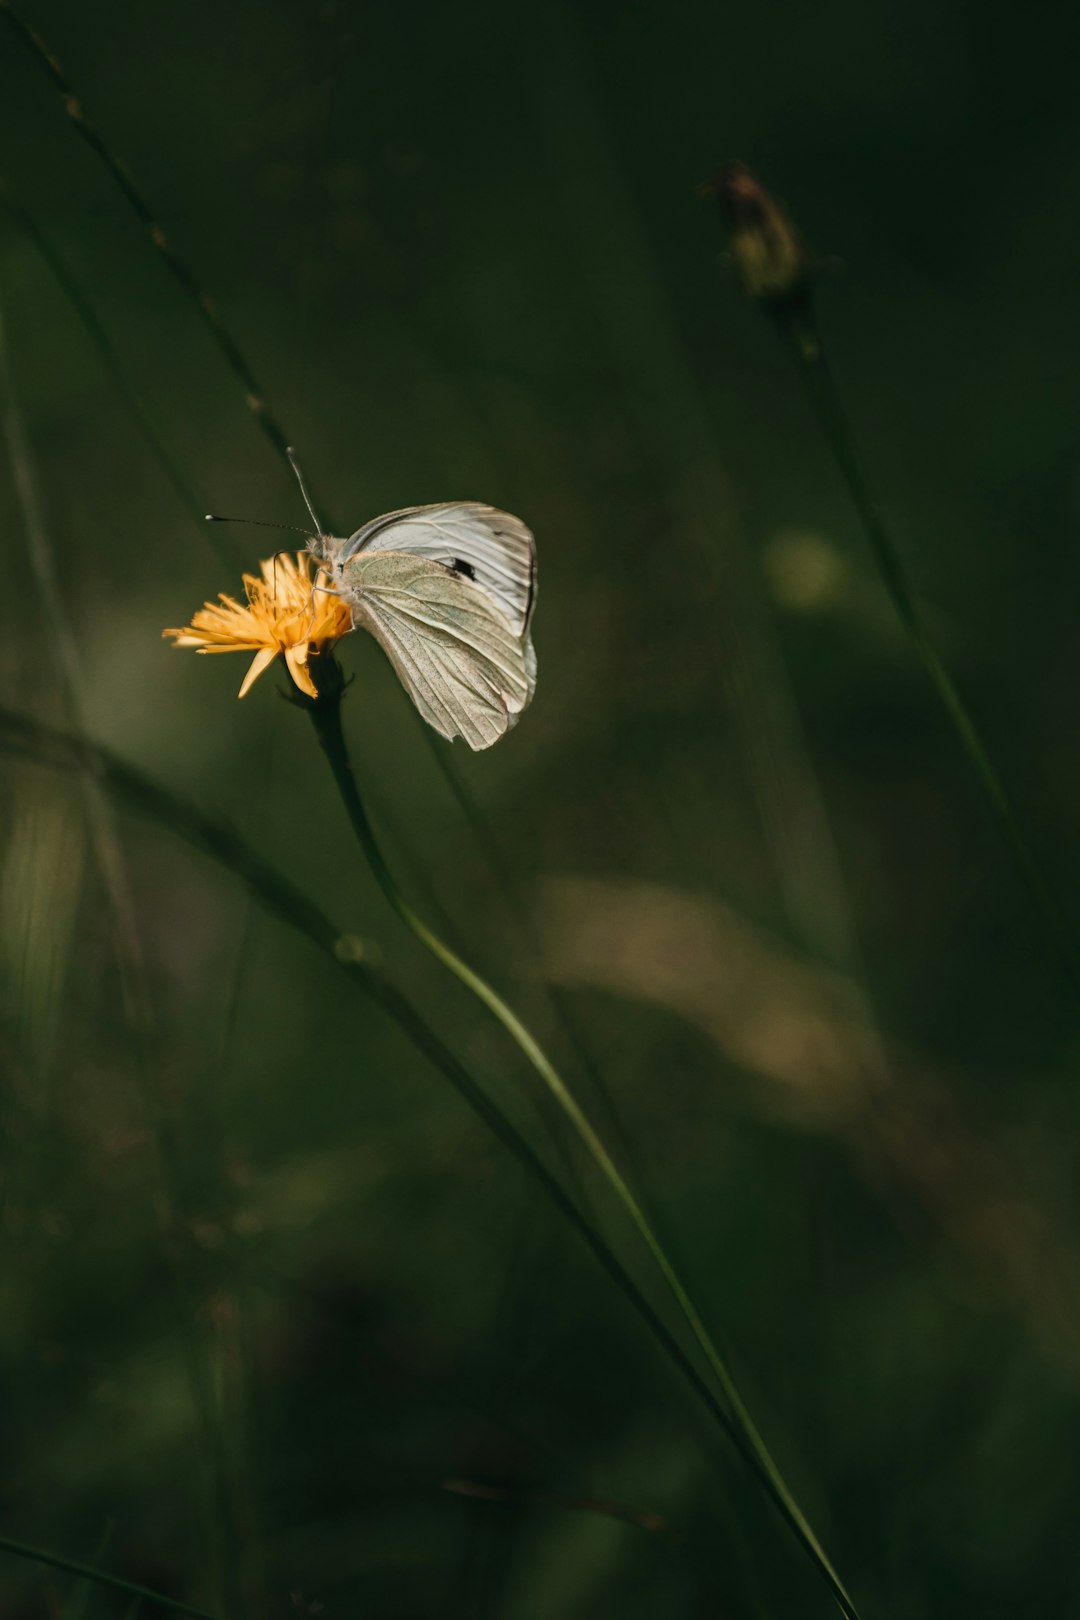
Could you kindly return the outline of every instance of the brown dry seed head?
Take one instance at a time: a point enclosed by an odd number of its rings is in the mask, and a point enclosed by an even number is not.
[[[776,308],[804,305],[808,296],[815,262],[780,204],[743,163],[732,161],[724,164],[705,189],[717,201],[729,233],[730,253],[748,296]]]

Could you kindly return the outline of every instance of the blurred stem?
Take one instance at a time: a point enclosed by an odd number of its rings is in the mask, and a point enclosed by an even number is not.
[[[140,1603],[145,1601],[196,1620],[216,1620],[215,1616],[208,1612],[86,1564],[20,1542],[0,1535],[0,1551],[37,1563],[45,1565],[127,1594]]]
[[[320,744],[326,756],[352,826],[373,873],[389,904],[417,940],[486,1007],[513,1039],[563,1113],[612,1195],[640,1236],[691,1331],[730,1408],[740,1440],[740,1450],[764,1484],[786,1520],[829,1583],[844,1614],[856,1613],[837,1575],[781,1475],[701,1317],[640,1206],[584,1112],[532,1034],[496,991],[429,928],[404,899],[382,854],[357,787],[341,725],[341,694],[338,690],[307,705]]]
[[[390,980],[357,952],[354,940],[342,934],[321,910],[227,823],[203,813],[190,801],[174,793],[103,748],[0,707],[0,749],[51,768],[88,773],[127,807],[166,829],[240,880],[264,910],[308,939],[336,970],[376,1002],[436,1067],[543,1190],[636,1311],[673,1365],[678,1369],[769,1496],[849,1620],[858,1620],[857,1612],[775,1470],[725,1408],[714,1389],[600,1233],[477,1080]]]
[[[1047,943],[1057,957],[1074,994],[1080,999],[1080,961],[1071,926],[1030,846],[970,710],[937,653],[897,549],[871,493],[846,412],[812,308],[807,304],[780,305],[772,312],[777,331],[805,389],[813,413],[862,524],[887,593],[910,638],[978,780],[1000,834],[1010,852],[1040,920]]]

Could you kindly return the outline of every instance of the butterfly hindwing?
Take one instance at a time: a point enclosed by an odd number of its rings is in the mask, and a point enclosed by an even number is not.
[[[340,565],[340,588],[351,606],[354,624],[367,628],[381,643],[422,716],[447,739],[461,735],[473,750],[489,747],[514,724],[531,697],[535,681],[535,657],[530,643],[479,581],[446,564],[420,554],[371,548],[355,554]]]

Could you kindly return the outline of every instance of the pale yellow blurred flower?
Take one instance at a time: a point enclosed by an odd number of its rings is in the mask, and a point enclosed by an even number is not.
[[[312,699],[318,696],[308,661],[352,629],[350,611],[338,595],[316,587],[325,586],[326,578],[320,570],[312,580],[308,553],[300,552],[294,557],[284,553],[260,563],[261,576],[244,574],[246,605],[221,592],[218,604],[207,602],[184,629],[166,629],[161,634],[174,639],[174,646],[209,653],[252,650],[256,654],[237,695],[243,698],[257,678],[281,655],[296,686]]]

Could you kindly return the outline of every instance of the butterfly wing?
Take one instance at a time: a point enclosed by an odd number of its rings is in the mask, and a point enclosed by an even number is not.
[[[533,534],[516,516],[481,503],[459,502],[416,507],[390,513],[373,520],[345,540],[339,560],[342,564],[363,554],[404,553],[442,563],[473,582],[497,604],[517,634],[524,635],[528,630],[536,594],[536,555]]]
[[[477,582],[438,561],[418,554],[371,550],[356,554],[341,567],[341,591],[350,603],[354,624],[368,629],[382,645],[401,680],[424,719],[449,740],[460,734],[474,751],[490,747],[513,726],[532,696],[536,675],[535,656],[526,635],[519,633],[502,609]]]

